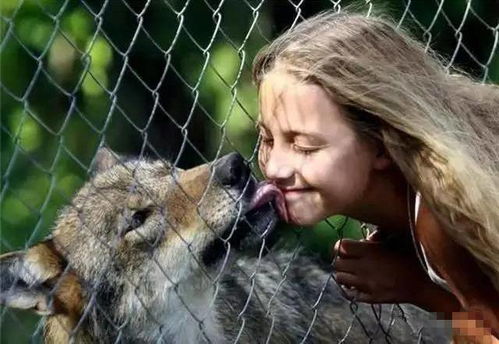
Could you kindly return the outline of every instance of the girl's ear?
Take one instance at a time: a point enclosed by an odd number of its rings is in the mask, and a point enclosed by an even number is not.
[[[374,163],[373,165],[375,169],[379,170],[383,170],[391,166],[393,162],[393,161],[385,146],[381,143],[377,145],[377,151],[374,159]]]

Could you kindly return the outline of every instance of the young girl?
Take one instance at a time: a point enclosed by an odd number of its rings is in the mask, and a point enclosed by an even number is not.
[[[363,241],[343,240],[336,245],[335,269],[337,282],[342,285],[348,297],[367,303],[412,303],[451,319],[457,338],[479,343],[496,342],[499,335],[499,90],[496,86],[480,84],[463,75],[448,73],[437,57],[385,19],[352,14],[324,13],[303,22],[278,38],[259,53],[254,64],[254,80],[259,90],[260,110],[259,128],[261,135],[259,164],[266,178],[282,190],[286,203],[285,220],[298,225],[312,225],[332,215],[342,214],[377,226],[377,231]]]

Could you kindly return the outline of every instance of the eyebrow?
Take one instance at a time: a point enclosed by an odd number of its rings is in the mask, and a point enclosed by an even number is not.
[[[315,139],[325,140],[325,137],[320,133],[310,132],[306,132],[294,130],[287,130],[283,131],[284,136],[290,137],[303,136]],[[270,131],[261,120],[257,120],[255,126],[258,130],[259,129],[263,128],[265,131],[270,132]]]

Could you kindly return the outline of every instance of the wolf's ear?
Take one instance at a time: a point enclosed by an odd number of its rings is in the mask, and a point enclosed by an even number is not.
[[[96,174],[104,171],[120,163],[120,159],[119,156],[106,147],[102,147],[98,149],[98,150],[94,159],[93,166],[93,170]]]
[[[5,254],[0,256],[0,304],[9,307],[23,309],[30,309],[42,315],[49,315],[54,313],[53,301],[51,300],[52,288],[45,283],[49,280],[54,278],[62,272],[60,258],[53,252],[51,242],[46,241],[36,245],[24,252],[19,251]]]

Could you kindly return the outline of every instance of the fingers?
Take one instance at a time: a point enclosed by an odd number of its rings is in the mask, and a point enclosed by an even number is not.
[[[366,246],[370,243],[356,240],[346,239],[338,240],[334,246],[334,254],[340,256],[340,257],[357,258],[361,257],[365,252]]]
[[[335,274],[335,277],[336,281],[339,285],[343,285],[345,286],[359,288],[361,282],[359,278],[355,275],[351,273],[338,271]]]
[[[340,256],[337,256],[333,263],[333,266],[334,270],[339,271],[345,272],[354,273],[360,269],[357,268],[359,268],[357,260],[355,259],[344,258]]]
[[[356,275],[344,272],[337,272],[335,278],[337,283],[340,287],[343,292],[345,297],[350,300],[355,302],[376,303],[380,302],[379,297],[377,297],[366,289],[368,287],[363,284],[362,280],[358,277]]]
[[[359,289],[361,282],[362,282],[356,273],[358,269],[356,256],[360,256],[361,251],[358,248],[358,241],[343,239],[337,242],[334,247],[334,251],[336,256],[333,262],[333,266],[335,273],[336,282],[341,285]]]
[[[362,300],[370,300],[369,295],[362,290],[360,284],[360,279],[356,275],[346,272],[336,272],[335,277],[336,283],[339,285],[343,292],[345,297],[350,300],[366,302]]]
[[[375,301],[372,296],[367,293],[355,288],[345,288],[341,287],[347,299],[354,301],[368,303],[375,303]]]
[[[335,258],[333,261],[334,276],[337,283],[343,291],[346,298],[353,301],[369,303],[375,303],[382,302],[386,299],[385,281],[389,276],[378,271],[379,265],[383,263],[386,253],[380,242],[366,241],[359,241],[347,239],[342,239],[335,244],[334,248]]]

